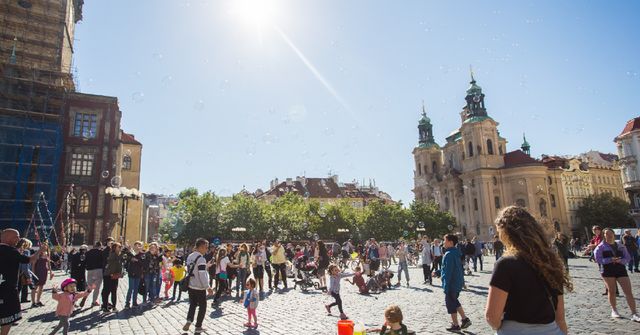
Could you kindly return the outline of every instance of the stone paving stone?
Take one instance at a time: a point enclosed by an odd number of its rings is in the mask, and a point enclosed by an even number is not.
[[[234,297],[228,297],[221,304],[221,309],[215,310],[208,304],[204,325],[207,334],[264,334],[308,334],[329,335],[336,334],[337,311],[334,307],[334,316],[327,316],[323,305],[334,301],[331,297],[318,291],[303,292],[291,289],[285,292],[266,293],[257,310],[259,325],[258,330],[248,330],[242,325],[246,320],[246,310]],[[397,304],[402,308],[406,324],[418,334],[449,334],[443,329],[449,325],[439,280],[434,279],[435,286],[422,285],[422,269],[413,267],[409,271],[412,279],[410,287],[403,286],[380,294],[367,296],[359,295],[355,287],[343,281],[341,294],[345,312],[352,320],[364,323],[367,328],[380,326],[383,322],[383,311],[389,304]],[[188,308],[186,296],[178,303],[164,303],[154,306],[145,306],[138,309],[123,310],[126,291],[126,280],[120,280],[118,295],[118,313],[103,314],[96,308],[85,308],[72,317],[70,334],[107,335],[181,334]],[[595,264],[583,259],[570,259],[570,270],[574,280],[575,292],[566,295],[566,315],[571,334],[640,334],[640,324],[629,321],[630,312],[623,297],[618,298],[618,309],[625,319],[615,320],[610,319],[610,308],[603,294],[604,287]],[[484,310],[493,261],[492,257],[486,257],[484,270],[465,277],[469,290],[461,292],[460,301],[474,324],[466,330],[466,334],[493,334],[484,320]],[[26,311],[20,324],[12,329],[11,334],[29,335],[48,334],[58,321],[54,314],[56,302],[51,299],[50,284],[42,299],[45,307],[32,309],[29,304],[22,304]],[[640,274],[630,274],[636,299],[640,302]],[[57,272],[53,282],[57,284],[65,278],[62,272]]]

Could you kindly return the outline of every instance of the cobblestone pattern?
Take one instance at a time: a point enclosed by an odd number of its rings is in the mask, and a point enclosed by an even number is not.
[[[223,301],[220,309],[215,310],[208,304],[204,326],[208,334],[336,334],[337,309],[332,316],[327,316],[323,305],[334,301],[331,297],[318,291],[301,292],[290,288],[287,292],[266,293],[258,308],[259,328],[247,330],[243,325],[246,320],[246,312],[241,303],[231,296]],[[403,311],[405,323],[418,334],[446,334],[445,328],[450,322],[444,306],[444,297],[440,287],[422,284],[422,269],[411,267],[411,283],[409,287],[403,286],[383,293],[369,296],[360,295],[354,287],[345,282],[342,286],[342,296],[345,312],[351,319],[364,323],[367,328],[380,327],[383,321],[383,311],[389,304],[398,304]],[[630,312],[623,297],[618,298],[618,308],[625,319],[614,320],[610,319],[610,308],[603,294],[604,287],[595,264],[583,259],[571,259],[570,270],[574,280],[575,292],[566,295],[566,314],[571,334],[640,334],[640,324],[629,320]],[[185,293],[180,303],[162,303],[153,307],[141,307],[137,309],[123,310],[126,280],[120,280],[118,307],[119,313],[102,314],[97,308],[84,308],[71,318],[71,334],[182,334],[188,306]],[[465,333],[470,334],[493,334],[484,320],[484,310],[486,299],[493,260],[486,258],[484,270],[466,277],[469,290],[461,293],[461,303],[473,323]],[[26,309],[20,324],[12,329],[11,334],[48,334],[57,323],[55,315],[55,301],[51,300],[50,284],[42,298],[45,307],[32,309],[29,304],[22,304]],[[637,301],[640,296],[640,274],[630,274]],[[62,272],[57,272],[53,282],[58,283],[64,278]],[[441,284],[436,278],[434,285]]]

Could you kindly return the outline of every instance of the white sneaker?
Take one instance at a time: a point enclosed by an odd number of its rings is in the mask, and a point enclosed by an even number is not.
[[[621,318],[620,314],[615,310],[612,310],[611,313],[611,318]]]
[[[640,322],[640,316],[638,314],[634,314],[631,316],[631,320],[635,322]]]

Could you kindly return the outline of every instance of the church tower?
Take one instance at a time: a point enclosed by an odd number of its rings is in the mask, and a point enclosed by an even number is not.
[[[462,125],[460,129],[463,147],[463,171],[468,171],[486,168],[501,168],[504,164],[503,156],[505,152],[506,140],[500,137],[497,129],[498,123],[489,116],[485,104],[485,95],[480,87],[477,83],[474,77],[473,71],[471,71],[471,76],[470,87],[466,90],[465,105],[461,114],[462,118]]]
[[[418,122],[418,129],[419,137],[418,146],[414,148],[413,153],[415,162],[414,179],[414,189],[415,199],[422,201],[428,201],[434,199],[433,193],[433,189],[436,183],[442,179],[442,152],[440,146],[435,142],[433,134],[433,126],[429,117],[427,117],[425,107],[423,102],[422,111],[422,116]]]

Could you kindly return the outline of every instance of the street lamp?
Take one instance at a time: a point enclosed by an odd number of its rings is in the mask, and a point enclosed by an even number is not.
[[[132,199],[136,200],[140,199],[141,193],[140,191],[134,188],[119,187],[119,188],[109,187],[105,189],[105,193],[111,196],[114,200],[118,199],[122,199],[121,211],[120,236],[124,238],[126,235],[126,223],[125,216],[127,205],[128,200]]]

